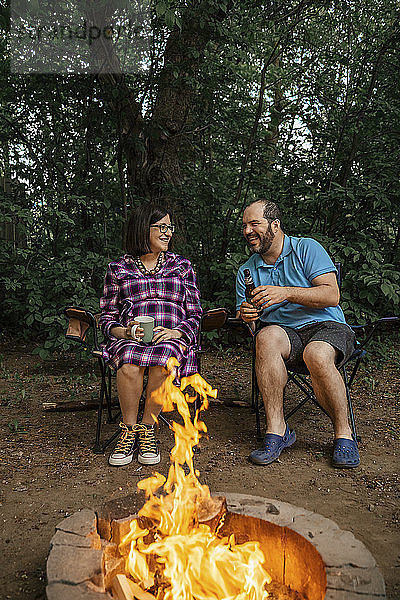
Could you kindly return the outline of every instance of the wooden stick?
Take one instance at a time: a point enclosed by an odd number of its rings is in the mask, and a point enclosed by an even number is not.
[[[227,398],[224,400],[222,400],[218,398],[214,399],[209,397],[208,399],[210,404],[219,404],[229,406],[241,406],[246,407],[251,406],[249,402],[233,399]]]
[[[111,588],[114,597],[118,600],[155,600],[155,596],[150,593],[143,590],[139,585],[135,583],[126,576],[122,574],[118,574],[113,580],[111,584]]]
[[[132,591],[133,589],[134,596],[136,600],[155,600],[155,596],[152,594],[146,591],[142,590],[142,588],[137,584],[129,580],[128,580],[131,586]]]
[[[233,407],[237,406],[244,407],[249,407],[250,405],[250,403],[245,401],[237,400],[232,400],[228,398],[226,400],[221,402],[227,406],[231,406]]]
[[[42,405],[43,410],[50,411],[69,411],[90,410],[97,409],[99,404],[97,401],[67,401],[63,402],[43,402]],[[112,400],[111,405],[114,406],[118,406],[119,404],[118,400]],[[102,406],[106,407],[105,402]]]

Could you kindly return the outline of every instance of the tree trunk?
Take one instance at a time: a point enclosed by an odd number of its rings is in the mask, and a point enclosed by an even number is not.
[[[181,29],[175,27],[167,39],[163,57],[163,66],[157,78],[157,93],[154,103],[154,108],[150,119],[146,122],[142,115],[142,105],[136,100],[136,95],[126,82],[110,39],[103,39],[101,43],[103,69],[97,76],[105,97],[120,123],[120,139],[122,150],[126,158],[128,184],[134,197],[146,198],[166,203],[173,208],[173,195],[170,188],[176,188],[181,183],[180,156],[184,147],[184,133],[190,119],[190,111],[195,93],[195,77],[203,57],[205,48],[213,33],[212,23],[225,17],[225,13],[218,9],[212,14],[207,2],[201,2],[194,8],[190,5],[183,16]],[[86,15],[88,23],[107,23],[107,7],[102,7],[90,0]],[[206,9],[208,17],[205,21],[203,13]]]

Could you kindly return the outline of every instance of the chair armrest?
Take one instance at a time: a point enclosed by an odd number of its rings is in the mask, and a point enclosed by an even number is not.
[[[63,311],[68,323],[67,331],[65,335],[66,339],[80,343],[84,343],[90,327],[92,327],[94,332],[94,345],[95,349],[98,349],[97,333],[97,327],[96,320],[92,313],[81,307],[68,306]]]
[[[227,319],[228,313],[227,308],[217,308],[215,309],[210,309],[204,312],[201,322],[201,330],[204,332],[208,332],[217,329],[221,329],[224,325]]]
[[[392,316],[388,317],[383,317],[374,321],[372,321],[362,325],[350,325],[350,326],[354,331],[358,331],[364,329],[366,329],[373,326],[377,327],[376,326],[383,323],[391,323],[400,322],[400,318],[396,316]]]
[[[199,353],[203,352],[201,346],[202,346],[203,332],[209,332],[215,330],[219,330],[223,327],[225,323],[227,318],[228,312],[226,308],[216,308],[204,311],[201,320],[200,326],[198,332],[196,341],[197,351]]]
[[[391,324],[400,323],[400,318],[396,316],[391,316],[387,317],[383,317],[374,321],[372,321],[362,325],[349,325],[356,335],[358,331],[359,332],[366,331],[366,336],[364,340],[358,343],[358,348],[361,349],[365,348],[369,342],[370,342],[378,328],[385,324]]]

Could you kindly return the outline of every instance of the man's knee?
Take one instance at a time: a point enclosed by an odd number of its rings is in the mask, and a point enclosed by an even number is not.
[[[309,343],[304,350],[303,355],[303,359],[307,367],[310,372],[321,372],[335,368],[335,364],[338,352],[335,348],[326,342],[320,341],[315,341]]]
[[[256,341],[256,352],[257,356],[273,356],[280,355],[287,359],[290,353],[290,344],[289,339],[285,331],[281,327],[274,325],[266,326],[257,334]]]

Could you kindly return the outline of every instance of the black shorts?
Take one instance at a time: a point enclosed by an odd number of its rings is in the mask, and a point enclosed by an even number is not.
[[[285,363],[288,369],[304,370],[303,352],[308,343],[312,341],[323,341],[328,343],[338,351],[339,355],[336,364],[338,368],[351,356],[355,348],[355,335],[352,329],[346,324],[333,321],[325,321],[321,322],[313,323],[295,329],[287,326],[279,325],[288,335],[291,347],[290,354]],[[262,326],[266,326],[273,325],[268,323]]]

